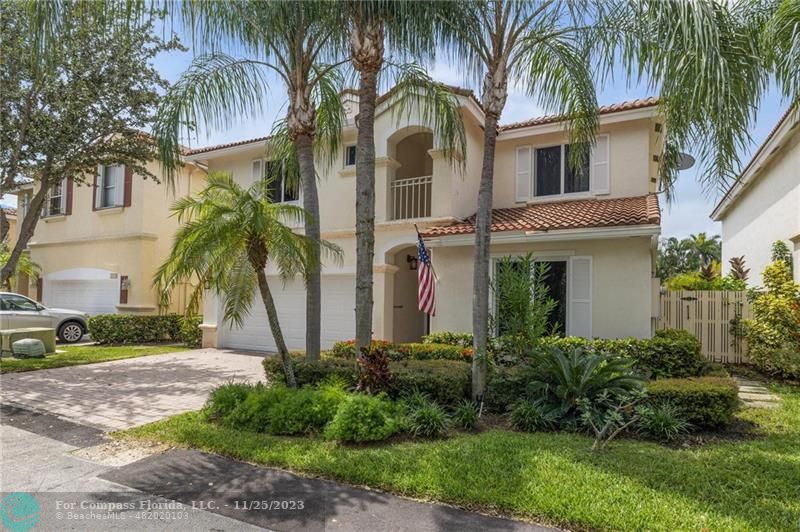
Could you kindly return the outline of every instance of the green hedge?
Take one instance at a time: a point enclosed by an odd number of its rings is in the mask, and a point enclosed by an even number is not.
[[[473,334],[470,332],[463,332],[459,333],[443,331],[441,332],[434,332],[422,337],[422,343],[427,344],[444,344],[469,348],[473,347]]]
[[[663,379],[647,383],[648,401],[655,403],[669,402],[679,408],[684,414],[689,422],[696,427],[712,429],[720,427],[730,423],[738,406],[738,388],[734,379],[723,377],[701,377],[682,379]]]
[[[88,331],[94,341],[103,344],[134,344],[168,342],[183,342],[190,346],[199,346],[202,336],[199,325],[203,318],[197,316],[187,317],[177,314],[155,315],[101,314],[89,318],[88,325]]]
[[[409,360],[457,360],[471,362],[472,356],[472,348],[455,345],[430,343],[392,343],[381,340],[373,340],[370,348],[384,350],[392,361]],[[354,359],[356,355],[354,339],[335,343],[330,351],[331,355],[338,358]]]
[[[652,378],[678,378],[700,376],[707,367],[707,361],[702,355],[700,342],[696,337],[687,331],[671,329],[657,331],[654,337],[650,339],[631,338],[611,340],[599,339],[591,340],[575,337],[550,337],[542,339],[542,347],[556,347],[565,350],[581,347],[589,351],[621,355],[636,361],[636,369]]]
[[[527,390],[531,370],[530,366],[519,365],[521,366],[506,367],[498,366],[491,368],[488,377],[484,400],[485,407],[493,412],[500,413],[506,412],[517,402],[523,399],[530,399]]]
[[[425,393],[432,399],[443,404],[454,404],[470,396],[471,372],[470,366],[459,361],[443,360],[403,360],[390,362],[393,384],[392,396],[397,397],[415,390]],[[311,385],[325,381],[332,377],[344,380],[349,386],[354,386],[357,379],[357,372],[355,361],[341,358],[327,358],[316,362],[294,357],[294,371],[298,386]],[[277,357],[268,357],[262,362],[269,382],[285,382],[282,364]]]

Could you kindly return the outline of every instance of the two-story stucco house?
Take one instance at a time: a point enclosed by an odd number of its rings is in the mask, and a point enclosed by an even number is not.
[[[176,177],[174,189],[163,182],[158,182],[135,175],[125,166],[100,167],[95,177],[82,184],[66,177],[49,191],[40,221],[28,246],[31,259],[41,267],[41,278],[27,287],[21,286],[17,290],[49,306],[76,309],[92,314],[107,313],[155,313],[159,311],[159,298],[152,285],[153,276],[170,251],[178,222],[169,209],[176,198],[199,191],[205,183],[205,170],[195,164],[188,164]],[[173,296],[171,311],[184,311],[190,287],[183,286]],[[19,207],[23,218],[34,188],[30,185],[19,193]],[[158,162],[148,164],[148,170],[156,176],[161,176]]]
[[[747,265],[751,270],[749,283],[761,286],[763,269],[771,262],[771,245],[778,240],[785,241],[793,251],[794,277],[800,280],[800,126],[800,108],[796,107],[787,111],[767,137],[743,171],[716,206],[711,215],[712,219],[722,223],[722,258],[723,268],[729,268],[728,260],[733,257],[744,256]]]
[[[566,162],[569,150],[563,120],[552,116],[506,125],[499,133],[495,166],[492,252],[493,258],[530,253],[550,265],[548,283],[558,304],[557,319],[565,333],[590,337],[650,337],[657,305],[657,284],[653,279],[655,242],[660,232],[660,212],[656,194],[659,157],[662,151],[664,125],[653,99],[628,102],[601,108],[599,136],[583,172],[572,172]],[[391,97],[381,97],[376,116],[376,213],[374,275],[374,337],[396,341],[415,341],[428,331],[471,331],[474,233],[471,219],[476,210],[482,155],[482,109],[469,91],[454,90],[460,102],[467,135],[464,164],[452,163],[434,142],[431,126],[417,116],[394,117]],[[341,246],[345,257],[341,265],[325,264],[322,277],[322,347],[354,337],[355,239],[355,155],[357,96],[347,91],[343,95],[349,116],[341,153],[331,167],[318,166],[322,237]],[[219,300],[207,293],[204,303],[204,346],[271,350],[275,348],[262,307],[256,304],[241,330],[223,323]],[[245,186],[260,178],[269,159],[263,138],[192,150],[186,157],[214,171],[228,171]],[[305,293],[301,278],[283,283],[268,269],[284,334],[290,349],[303,349],[305,334]],[[425,236],[438,278],[437,314],[429,320],[417,308],[416,235],[414,223]],[[301,203],[299,196],[281,185],[275,194],[279,201]]]

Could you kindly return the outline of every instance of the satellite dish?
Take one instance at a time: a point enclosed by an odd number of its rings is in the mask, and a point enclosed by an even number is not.
[[[678,156],[678,170],[682,171],[687,170],[693,167],[695,163],[695,158],[688,153],[680,152]]]

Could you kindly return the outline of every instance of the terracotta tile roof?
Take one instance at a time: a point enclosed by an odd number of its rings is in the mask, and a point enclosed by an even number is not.
[[[644,196],[599,200],[595,199],[540,203],[529,205],[523,207],[496,209],[492,211],[492,232],[515,231],[523,232],[642,225],[660,225],[660,208],[655,193]],[[453,225],[429,228],[423,233],[423,237],[436,237],[474,233],[474,215],[464,221]]]
[[[265,136],[256,138],[238,141],[205,147],[194,149],[189,149],[186,151],[186,155],[192,155],[234,147],[247,144],[267,141],[270,136]]]
[[[598,114],[608,114],[618,112],[639,109],[658,105],[658,98],[654,97],[648,97],[648,98],[625,101],[609,105],[598,107]],[[564,116],[552,115],[551,116],[537,117],[525,121],[517,122],[500,126],[499,130],[504,131],[558,122],[564,120]]]

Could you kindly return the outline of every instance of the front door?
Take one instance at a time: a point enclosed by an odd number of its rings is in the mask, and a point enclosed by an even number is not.
[[[33,301],[23,296],[12,294],[0,295],[0,307],[6,319],[4,321],[7,328],[11,329],[35,327],[52,327],[51,317],[48,311]]]

